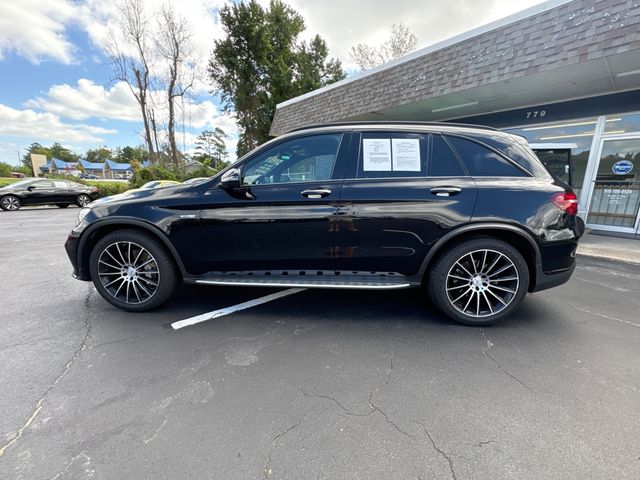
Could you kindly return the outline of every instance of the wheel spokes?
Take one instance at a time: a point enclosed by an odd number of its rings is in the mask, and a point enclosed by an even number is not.
[[[475,318],[492,316],[505,309],[514,299],[519,287],[519,273],[513,261],[506,255],[498,251],[487,249],[481,249],[468,252],[463,255],[455,262],[447,274],[445,289],[449,301],[454,308],[464,314]]]
[[[112,297],[129,304],[139,304],[148,300],[158,291],[160,276],[159,267],[155,259],[147,249],[133,242],[123,241],[112,243],[103,250],[98,259],[98,277],[103,287]],[[142,264],[138,265],[141,260],[145,260]]]

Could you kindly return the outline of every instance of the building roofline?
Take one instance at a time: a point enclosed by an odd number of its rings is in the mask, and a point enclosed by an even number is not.
[[[352,126],[357,128],[364,127],[406,126],[449,127],[456,127],[498,131],[496,128],[482,125],[465,123],[417,121],[389,120],[387,121],[381,120],[379,121],[352,121],[332,122],[321,124],[311,125],[297,128],[286,133],[300,132],[305,130],[322,128],[325,127],[350,127]]]
[[[415,59],[429,54],[491,31],[500,28],[571,2],[573,0],[548,0],[541,3],[497,20],[462,33],[415,51],[395,60],[368,70],[362,71],[352,76],[277,104],[276,109],[297,103],[325,92],[353,82],[377,73],[411,61]]]

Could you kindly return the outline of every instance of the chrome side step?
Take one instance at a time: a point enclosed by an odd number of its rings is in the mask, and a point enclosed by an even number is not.
[[[374,280],[365,279],[357,280],[345,280],[333,278],[329,279],[287,278],[264,278],[214,277],[216,278],[202,278],[195,280],[195,284],[238,286],[263,287],[287,287],[310,288],[351,289],[376,290],[383,290],[402,289],[412,287],[411,283],[397,279],[393,279],[396,281],[380,281],[379,277]]]

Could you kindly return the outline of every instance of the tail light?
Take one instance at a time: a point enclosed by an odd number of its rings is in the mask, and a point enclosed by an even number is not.
[[[552,203],[559,208],[569,215],[573,216],[577,215],[578,211],[578,202],[577,198],[575,194],[571,192],[567,192],[555,194],[552,198]]]

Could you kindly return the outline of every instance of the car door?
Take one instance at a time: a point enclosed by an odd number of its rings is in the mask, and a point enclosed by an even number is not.
[[[67,203],[72,203],[75,201],[75,197],[76,193],[73,187],[74,184],[63,180],[54,180],[53,203],[58,203],[62,204]]]
[[[335,263],[336,270],[359,272],[398,273],[404,275],[412,275],[417,273],[430,247],[449,230],[470,220],[477,195],[476,186],[444,138],[437,133],[391,132],[363,132],[354,136],[341,197],[336,236]]]
[[[55,196],[54,191],[54,182],[51,180],[37,180],[27,187],[23,203],[26,204],[47,204],[54,203]]]
[[[343,159],[349,135],[331,133],[329,134],[303,135],[285,140],[258,152],[239,165],[242,182],[240,188],[226,189],[217,184],[212,185],[204,194],[201,218],[203,246],[202,263],[206,271],[251,271],[276,269],[280,271],[299,270],[324,270],[333,268],[333,230],[342,183]]]

